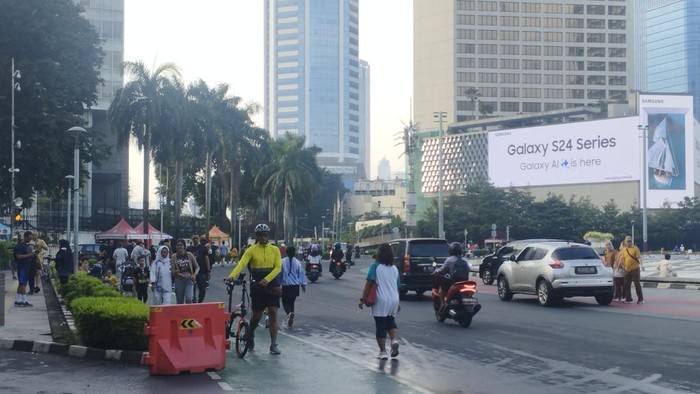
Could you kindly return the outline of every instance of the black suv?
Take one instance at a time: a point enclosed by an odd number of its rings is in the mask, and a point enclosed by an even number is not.
[[[498,269],[504,262],[509,260],[511,255],[516,255],[528,245],[534,242],[564,241],[557,239],[527,239],[523,240],[512,241],[499,248],[496,252],[485,256],[482,260],[482,262],[479,267],[479,275],[485,285],[489,285],[493,284],[497,276]]]
[[[394,263],[397,267],[400,275],[401,285],[399,291],[402,298],[409,291],[415,291],[419,296],[432,288],[432,279],[431,274],[442,265],[449,255],[449,245],[445,239],[433,238],[409,238],[407,239],[395,239],[389,242],[394,255]]]

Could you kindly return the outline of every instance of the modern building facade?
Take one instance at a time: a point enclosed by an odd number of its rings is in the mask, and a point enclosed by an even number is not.
[[[449,1],[414,0],[414,119],[425,129],[435,128],[433,112],[447,112],[446,123],[462,122],[489,116],[502,116],[558,110],[594,104],[599,101],[626,100],[629,88],[634,86],[633,47],[633,7],[636,2],[624,1],[567,0],[558,2],[457,0]]]
[[[694,112],[696,119],[700,118],[700,2],[689,0],[646,0],[637,7],[635,19],[645,27],[643,33],[638,36],[638,51],[643,58],[643,67],[639,70],[645,84],[638,89],[649,92],[672,93],[691,93],[694,97]]]
[[[319,164],[332,172],[342,174],[347,186],[352,187],[351,179],[367,178],[369,150],[368,131],[369,115],[369,65],[359,59],[359,27],[358,0],[265,0],[265,127],[275,139],[288,132],[305,136],[307,146],[318,146],[323,150],[318,156]]]
[[[124,0],[74,0],[84,8],[83,16],[92,24],[102,40],[104,57],[99,76],[104,80],[104,84],[98,87],[98,103],[86,112],[88,129],[102,134],[105,143],[112,148],[111,155],[103,160],[100,167],[90,165],[91,176],[87,183],[82,186],[81,217],[91,217],[92,221],[84,221],[85,225],[100,229],[112,227],[114,216],[128,216],[128,186],[129,148],[117,149],[117,136],[111,131],[107,117],[107,111],[117,90],[123,86],[124,81],[121,69],[124,59]]]

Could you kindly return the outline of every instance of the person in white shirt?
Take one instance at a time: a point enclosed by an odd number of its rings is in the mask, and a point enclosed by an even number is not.
[[[150,266],[149,262],[150,252],[148,252],[145,248],[142,243],[143,241],[137,238],[136,243],[136,244],[133,249],[131,255],[131,260],[136,261],[138,261],[139,256],[140,257],[146,257],[146,265]]]
[[[659,262],[657,266],[657,270],[660,272],[660,276],[664,278],[671,276],[677,276],[677,273],[673,271],[673,268],[669,258],[671,258],[670,254],[665,254],[664,259]]]
[[[295,300],[300,294],[299,290],[300,286],[304,294],[306,290],[307,280],[304,271],[305,271],[301,264],[296,257],[296,248],[290,245],[286,250],[286,257],[281,261],[282,269],[282,305],[284,310],[287,315],[287,328],[292,327],[295,315]]]
[[[121,266],[125,263],[128,258],[128,253],[122,242],[118,247],[113,253],[113,257],[115,261],[115,265],[117,274],[117,276],[121,281]]]

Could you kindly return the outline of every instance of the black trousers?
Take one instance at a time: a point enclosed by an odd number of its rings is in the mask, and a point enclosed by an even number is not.
[[[38,270],[38,268],[36,262],[32,262],[29,267],[29,273],[28,282],[31,293],[35,287],[37,287],[38,283],[35,283],[35,277]]]
[[[284,310],[286,314],[294,313],[294,307],[296,298],[300,295],[299,285],[287,285],[282,287],[282,305]]]
[[[208,285],[208,281],[207,276],[206,274],[198,274],[196,278],[197,302],[201,304],[204,300],[206,293]]]
[[[137,297],[141,302],[147,303],[148,299],[148,284],[146,283],[138,283],[134,284]]]

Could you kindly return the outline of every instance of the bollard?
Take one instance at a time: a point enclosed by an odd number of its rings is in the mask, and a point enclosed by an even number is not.
[[[5,324],[5,282],[6,272],[4,271],[0,271],[0,326],[4,326]]]

